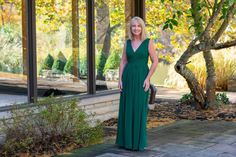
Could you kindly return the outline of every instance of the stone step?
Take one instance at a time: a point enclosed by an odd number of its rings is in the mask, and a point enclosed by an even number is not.
[[[93,104],[88,104],[80,107],[83,109],[88,110],[90,110],[104,108],[114,105],[118,104],[119,102],[119,100],[115,100],[111,101],[107,101]]]
[[[85,111],[88,113],[94,113],[98,115],[103,115],[111,112],[118,111],[119,107],[119,105],[117,104],[112,104],[114,105],[110,104],[112,105],[98,108],[89,109]]]
[[[114,112],[110,112],[105,114],[95,115],[95,117],[94,118],[103,122],[103,121],[113,118],[117,118],[118,116],[118,111],[112,111]]]

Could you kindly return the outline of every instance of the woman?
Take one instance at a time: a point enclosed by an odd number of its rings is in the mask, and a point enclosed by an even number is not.
[[[123,52],[120,64],[119,73],[119,81],[118,86],[120,90],[120,103],[119,108],[118,123],[116,143],[117,145],[126,149],[133,150],[144,150],[147,144],[146,135],[147,108],[148,104],[149,89],[150,83],[150,79],[154,72],[157,66],[158,60],[154,47],[152,40],[146,37],[145,26],[144,21],[139,17],[133,17],[130,22],[129,37],[130,38],[124,45]],[[151,56],[152,64],[149,71],[148,64],[148,57]]]

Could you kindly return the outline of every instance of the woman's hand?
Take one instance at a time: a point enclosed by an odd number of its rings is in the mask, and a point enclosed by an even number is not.
[[[118,87],[120,90],[121,93],[123,88],[122,82],[120,79],[118,83]]]
[[[145,92],[147,92],[150,86],[150,80],[149,79],[145,79],[143,86]]]

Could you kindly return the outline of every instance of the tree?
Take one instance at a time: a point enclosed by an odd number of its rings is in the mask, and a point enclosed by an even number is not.
[[[198,108],[201,109],[205,109],[209,107],[213,107],[216,103],[216,77],[215,73],[214,62],[211,50],[217,50],[230,47],[236,45],[236,39],[229,35],[228,37],[228,41],[223,40],[222,36],[226,36],[226,28],[231,26],[232,20],[236,13],[236,0],[221,0],[220,2],[217,0],[191,0],[189,11],[189,15],[192,19],[193,22],[190,28],[193,27],[195,31],[195,36],[186,49],[176,64],[175,67],[176,72],[183,76],[187,82]],[[192,61],[188,60],[194,55],[203,51],[207,72],[206,87],[206,94],[201,87],[198,81],[191,70],[186,65]],[[170,28],[173,29],[173,26],[177,26],[178,22],[178,17],[174,16],[165,22],[164,29]],[[178,11],[181,13],[184,11]],[[170,1],[173,3],[173,0]],[[164,0],[161,1],[164,2]]]
[[[79,73],[78,66],[76,66],[80,63],[78,63],[79,59],[79,17],[78,19],[79,15],[78,4],[78,0],[72,0],[72,45],[73,49],[72,47],[73,63],[73,75],[77,78],[79,77]]]
[[[62,52],[60,51],[57,56],[57,57],[56,61],[55,59],[53,64],[52,67],[52,71],[55,73],[59,73],[60,75],[63,71],[66,64],[67,60]]]
[[[186,0],[184,4],[183,1],[175,1],[175,3],[162,3],[159,1],[147,0],[145,5],[146,7],[146,27],[149,37],[153,39],[156,47],[156,50],[160,53],[159,58],[160,60],[162,57],[166,57],[168,56],[172,58],[176,53],[181,52],[186,48],[188,42],[189,43],[192,39],[192,37],[194,33],[191,29],[186,29],[191,23],[188,16],[186,16],[184,12],[180,12],[179,10],[188,10],[189,6],[189,2],[187,1]],[[166,24],[165,21],[170,21],[177,25],[179,27],[174,27],[170,30],[162,30],[163,24],[164,22],[164,25],[169,25],[169,23]],[[172,19],[172,17],[182,17],[177,20],[178,19]]]
[[[111,45],[111,41],[112,33],[116,28],[120,27],[122,22],[120,22],[121,20],[121,16],[117,14],[121,13],[120,12],[120,8],[122,7],[122,3],[118,3],[114,1],[108,1],[107,3],[101,0],[98,0],[96,3],[96,8],[97,14],[96,19],[97,17],[97,24],[96,22],[97,27],[96,31],[97,38],[97,42],[98,44],[102,44],[101,54],[99,58],[98,69],[97,79],[104,80],[105,80],[103,73],[107,58],[109,57],[110,53]],[[113,18],[112,16],[109,9],[109,5],[117,7],[112,9],[113,13]],[[114,19],[114,14],[117,15]],[[112,17],[110,20],[110,16]],[[113,20],[117,20],[116,22]]]
[[[54,59],[52,55],[48,54],[44,61],[42,66],[41,69],[51,70],[54,62]]]

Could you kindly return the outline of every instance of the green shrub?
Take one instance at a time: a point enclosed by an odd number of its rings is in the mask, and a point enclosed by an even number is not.
[[[2,147],[0,152],[2,156],[15,156],[19,153],[26,152],[33,156],[47,152],[47,153],[55,155],[56,153],[61,151],[65,148],[69,146],[79,147],[97,143],[101,142],[103,135],[103,127],[101,123],[97,121],[95,121],[93,126],[89,125],[91,124],[92,115],[88,115],[82,110],[77,107],[76,100],[66,101],[60,101],[54,98],[49,98],[39,102],[34,107],[23,109],[16,109],[12,110],[10,115],[10,119],[2,119],[1,122],[2,130],[6,137],[6,141]]]
[[[0,38],[3,38],[4,40],[4,42],[8,43],[6,44],[11,44],[16,46],[20,46],[22,41],[21,32],[21,27],[19,27],[19,25],[11,23],[6,23],[6,24],[1,26],[0,29],[0,36],[1,34]]]
[[[102,51],[99,55],[97,62],[97,78],[99,79],[103,79],[103,73],[107,59],[107,55],[103,52]]]
[[[7,68],[5,64],[0,62],[0,71],[7,71]]]
[[[73,73],[73,56],[71,55],[66,63],[66,64],[64,68],[64,73],[74,74]],[[79,66],[77,65],[78,70],[79,70]]]
[[[120,57],[118,52],[116,51],[114,51],[108,58],[106,63],[105,66],[103,73],[104,74],[110,69],[118,69],[119,67],[120,61]]]
[[[50,70],[51,70],[54,62],[54,59],[52,55],[50,54],[48,54],[44,61],[42,67],[41,65],[41,69]]]
[[[14,24],[7,24],[6,22],[6,24],[0,27],[0,42],[2,43],[0,47],[0,58],[1,66],[0,70],[5,72],[18,73],[22,73],[23,71],[23,59],[21,51],[22,51],[22,47],[21,42],[22,40],[20,28],[18,25]]]
[[[229,103],[229,99],[226,94],[227,93],[217,93],[216,96],[216,100],[218,103],[229,104],[230,102]],[[193,95],[190,93],[186,94],[184,94],[179,101],[179,102],[183,103],[189,101],[193,101],[194,99],[193,100]]]
[[[81,58],[79,63],[78,61],[78,70],[80,74],[81,75],[86,76],[87,74],[87,60],[86,58]],[[64,68],[64,73],[74,74],[73,73],[73,58],[71,55],[66,63],[65,67]],[[80,67],[79,65],[80,63]]]
[[[0,61],[0,70],[1,72],[4,68],[2,67],[4,66]]]
[[[73,73],[73,58],[71,55],[66,63],[66,64],[64,68],[64,73],[74,74]]]
[[[187,102],[188,101],[192,101],[193,100],[193,96],[192,93],[190,93],[186,94],[182,95],[182,96],[179,101],[181,103]]]
[[[230,103],[229,99],[226,94],[227,93],[222,92],[224,93],[218,93],[216,94],[216,98],[217,102],[225,104],[229,104]]]
[[[79,68],[80,74],[80,75],[85,76],[87,76],[87,58],[81,58],[80,61],[80,68],[79,66],[80,70]]]
[[[67,60],[62,52],[60,51],[58,54],[57,58],[54,62],[52,68],[53,72],[56,73],[62,73],[66,64]]]

